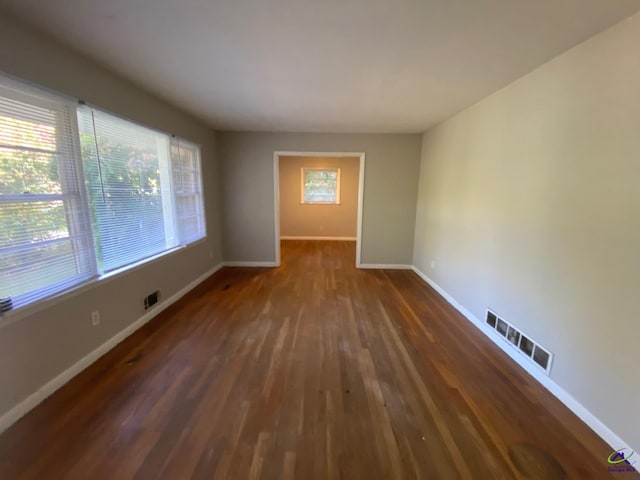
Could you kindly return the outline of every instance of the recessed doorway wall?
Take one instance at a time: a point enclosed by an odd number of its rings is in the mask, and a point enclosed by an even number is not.
[[[280,210],[280,239],[355,240],[357,236],[357,218],[359,171],[359,157],[281,157],[279,166]],[[312,187],[308,186],[315,176],[330,175],[329,191],[335,189],[335,196],[315,197],[308,198]]]
[[[360,268],[362,212],[364,181],[364,153],[355,152],[274,152],[275,192],[275,207],[276,255],[278,265],[280,261],[280,239],[356,240],[356,266]],[[317,201],[313,198],[305,198],[305,180],[307,175],[314,170],[318,172],[331,172],[339,177],[337,194]]]

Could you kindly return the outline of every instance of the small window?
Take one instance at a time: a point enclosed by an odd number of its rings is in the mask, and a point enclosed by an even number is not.
[[[301,203],[306,204],[340,204],[340,168],[301,168]]]
[[[184,245],[202,238],[206,235],[202,188],[202,178],[200,166],[200,148],[196,145],[178,138],[172,138],[171,145],[172,172],[176,209],[176,220],[180,240]]]

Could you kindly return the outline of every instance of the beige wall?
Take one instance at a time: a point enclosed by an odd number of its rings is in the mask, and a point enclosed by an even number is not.
[[[309,237],[356,237],[357,221],[359,170],[360,157],[299,157],[281,156],[279,162],[280,236]],[[312,204],[301,204],[301,168],[340,168],[340,205]]]
[[[118,276],[83,293],[70,297],[48,308],[0,328],[0,416],[136,320],[142,315],[142,297],[159,288],[164,298],[171,296],[221,261],[215,135],[209,128],[185,114],[53,42],[20,26],[20,22],[3,15],[0,19],[0,68],[6,72],[57,91],[80,98],[123,117],[172,133],[201,144],[207,218],[208,239],[161,260]],[[93,310],[100,310],[101,322],[98,327],[91,327],[90,314]]]
[[[478,318],[484,318],[485,309],[489,306],[556,354],[551,378],[633,447],[640,450],[640,349],[638,345],[640,265],[640,197],[638,183],[640,176],[640,55],[640,14],[635,16],[589,40],[423,135],[423,144],[414,251],[414,264]]]
[[[372,264],[411,264],[412,256],[421,136],[412,134],[330,134],[218,132],[222,201],[222,223],[224,258],[229,261],[252,262],[275,262],[274,183],[274,151],[305,152],[366,152],[363,218],[362,262]]]

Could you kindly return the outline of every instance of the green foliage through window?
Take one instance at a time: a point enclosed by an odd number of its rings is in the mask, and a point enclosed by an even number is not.
[[[303,194],[302,203],[328,203],[332,204],[339,203],[339,190],[340,168],[322,169],[302,168],[302,188]]]
[[[83,106],[79,107],[40,90],[0,77],[0,298],[11,297],[15,308],[57,293],[99,274],[109,272],[204,237],[205,228],[199,153],[196,145]]]

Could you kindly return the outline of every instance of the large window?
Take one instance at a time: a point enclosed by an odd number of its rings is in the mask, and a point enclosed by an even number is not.
[[[100,272],[108,272],[176,246],[178,242],[172,217],[173,206],[169,162],[169,138],[165,135],[83,106],[78,112],[79,127],[83,161],[98,267]]]
[[[81,148],[98,269],[100,273],[110,272],[175,247],[204,237],[205,231],[201,184],[199,149],[196,145],[87,107],[79,107],[78,116]]]
[[[0,299],[11,299],[14,308],[67,288],[89,278],[93,273],[90,233],[79,168],[80,164],[76,149],[75,110],[73,105],[0,77]]]
[[[340,204],[340,168],[301,168],[301,203],[306,204]]]
[[[10,80],[0,79],[0,306],[11,304],[15,308],[58,293],[89,279],[129,265],[205,237],[205,228],[199,149],[196,145],[84,106],[79,107],[70,102]]]

